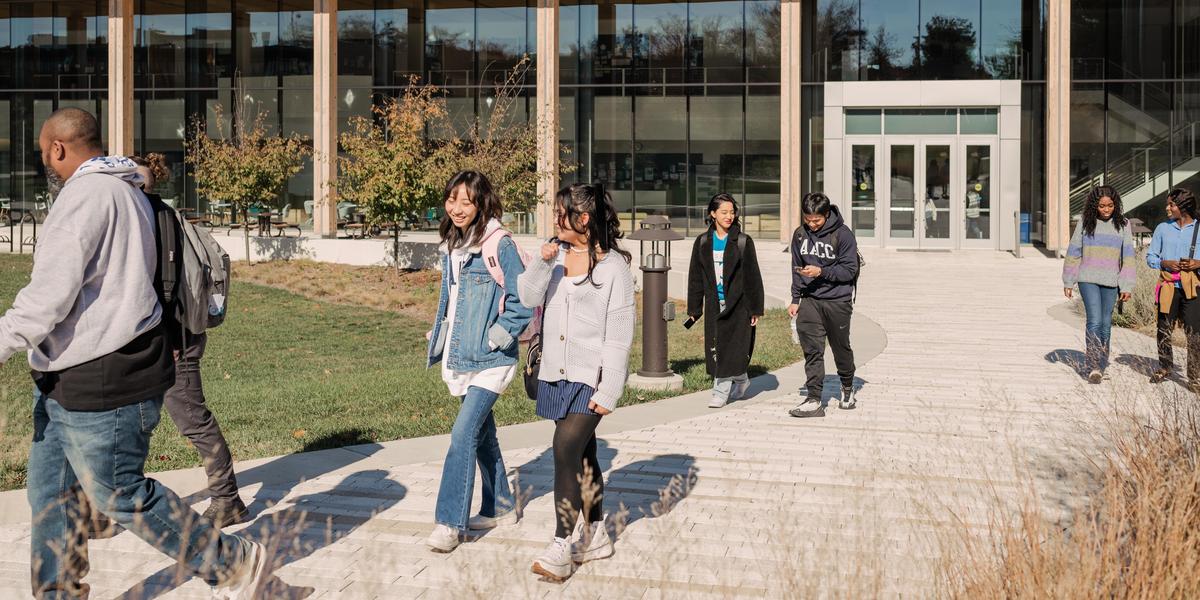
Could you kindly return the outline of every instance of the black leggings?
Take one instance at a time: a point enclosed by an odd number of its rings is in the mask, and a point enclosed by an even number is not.
[[[553,442],[555,469],[554,499],[557,517],[556,537],[566,538],[573,532],[578,514],[585,510],[582,486],[586,469],[595,493],[590,495],[587,510],[588,523],[603,519],[602,501],[603,479],[597,456],[597,443],[595,431],[601,419],[599,415],[568,413],[565,418],[557,421]]]

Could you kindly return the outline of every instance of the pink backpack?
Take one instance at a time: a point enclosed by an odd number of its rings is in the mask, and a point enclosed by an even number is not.
[[[507,229],[497,228],[485,237],[482,243],[482,256],[489,273],[502,289],[506,291],[505,284],[505,277],[499,261],[499,245],[502,240],[507,237],[511,239],[511,234]],[[542,306],[535,308],[533,317],[525,329],[518,337],[518,342],[527,343],[540,333],[542,318]],[[530,255],[514,243],[523,265],[528,265],[531,259]],[[505,310],[505,295],[502,294],[499,302],[498,313],[502,315]]]

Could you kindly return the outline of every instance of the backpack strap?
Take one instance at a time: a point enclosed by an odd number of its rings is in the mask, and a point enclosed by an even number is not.
[[[499,255],[499,243],[506,237],[511,238],[511,234],[507,229],[497,228],[487,235],[482,242],[482,258],[489,273],[501,288],[505,290],[505,276],[500,263]],[[501,294],[498,311],[501,315],[505,309],[505,294]]]

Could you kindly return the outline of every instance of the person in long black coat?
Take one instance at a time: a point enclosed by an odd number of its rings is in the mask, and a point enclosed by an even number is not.
[[[753,240],[741,231],[738,219],[738,205],[730,194],[720,193],[709,202],[706,218],[710,228],[696,238],[689,267],[687,314],[694,320],[704,316],[706,365],[708,374],[714,377],[713,397],[709,406],[716,409],[742,397],[749,385],[747,373],[754,346],[756,325],[764,310],[763,283]]]

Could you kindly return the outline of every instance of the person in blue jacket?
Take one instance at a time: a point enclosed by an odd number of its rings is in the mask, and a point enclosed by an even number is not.
[[[1160,281],[1155,291],[1155,301],[1157,317],[1156,334],[1159,358],[1159,368],[1151,376],[1151,383],[1159,383],[1169,378],[1173,368],[1172,332],[1176,323],[1183,317],[1185,330],[1200,331],[1200,305],[1193,305],[1194,299],[1189,300],[1183,292],[1180,274],[1200,267],[1194,252],[1188,257],[1198,216],[1196,197],[1191,192],[1183,188],[1175,188],[1167,194],[1167,209],[1170,219],[1155,228],[1146,259],[1149,268],[1161,271]],[[1200,344],[1192,343],[1194,335],[1188,334],[1188,359],[1189,382],[1195,382],[1200,370],[1191,365],[1200,363],[1200,353],[1193,353],[1193,345],[1200,349]],[[1188,327],[1188,318],[1184,317],[1185,307],[1192,309],[1187,314],[1192,317],[1192,326]]]

